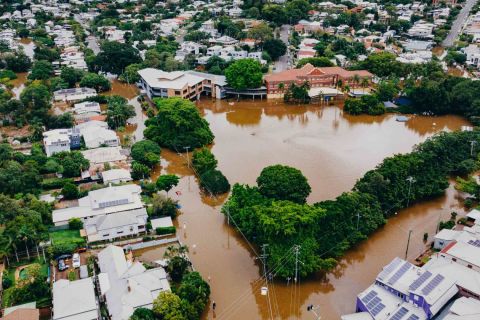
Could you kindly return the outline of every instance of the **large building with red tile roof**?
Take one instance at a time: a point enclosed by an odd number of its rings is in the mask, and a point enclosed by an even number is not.
[[[340,79],[344,85],[348,85],[352,88],[360,86],[360,83],[356,83],[354,80],[355,75],[361,78],[368,78],[370,82],[373,76],[371,73],[365,70],[361,70],[349,71],[337,66],[331,67],[315,67],[310,64],[306,64],[302,68],[292,69],[277,73],[266,75],[264,78],[267,90],[267,94],[276,95],[282,93],[278,86],[283,82],[285,90],[290,84],[294,83],[300,85],[307,81],[310,85],[311,88],[320,87],[335,87]]]

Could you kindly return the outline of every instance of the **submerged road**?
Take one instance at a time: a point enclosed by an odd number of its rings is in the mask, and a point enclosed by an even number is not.
[[[467,0],[465,5],[462,9],[458,15],[451,28],[449,33],[442,43],[443,48],[444,47],[452,47],[464,24],[471,10],[478,0]]]

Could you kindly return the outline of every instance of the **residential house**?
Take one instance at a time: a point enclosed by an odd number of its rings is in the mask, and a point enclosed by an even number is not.
[[[125,211],[120,213],[97,216],[92,218],[88,218],[84,223],[84,229],[89,243],[101,241],[110,241],[124,237],[135,236],[146,233],[147,215],[140,215],[136,212]]]
[[[110,184],[118,184],[128,182],[133,180],[129,171],[125,169],[112,169],[110,170],[104,171],[101,173],[103,181],[103,183],[107,185]]]
[[[83,100],[90,97],[96,96],[97,94],[96,90],[91,88],[72,88],[68,89],[64,89],[58,90],[53,93],[54,95],[54,101],[74,102],[78,101]]]
[[[470,44],[470,45],[466,47],[461,49],[466,56],[466,63],[469,65],[477,68],[480,67],[480,48],[478,45],[474,44]]]
[[[83,220],[85,224],[88,219],[107,215],[114,215],[119,213],[128,212],[139,218],[146,218],[147,214],[140,196],[141,190],[140,186],[132,184],[117,186],[111,186],[101,189],[90,191],[88,195],[78,200],[78,206],[54,210],[52,213],[52,219],[55,226],[62,226],[67,225],[69,220],[73,218],[77,218]]]
[[[451,260],[468,268],[475,270],[476,272],[480,272],[480,240],[471,240],[466,243],[461,241],[454,241],[447,245],[439,254],[440,256]]]
[[[40,314],[39,309],[36,308],[36,302],[30,302],[32,303],[27,303],[20,305],[15,306],[6,308],[3,311],[3,318],[0,318],[2,320],[39,320]]]
[[[69,151],[72,149],[80,148],[81,144],[81,135],[79,130],[75,128],[68,129],[55,129],[47,131],[43,133],[43,142],[46,154],[49,157],[56,153],[65,151]]]
[[[77,122],[89,121],[101,114],[100,104],[97,102],[91,102],[87,101],[87,102],[78,103],[74,105],[74,117]]]
[[[127,157],[122,150],[123,149],[119,146],[115,147],[102,147],[81,151],[85,158],[89,160],[91,168],[95,169],[95,170],[99,169],[99,165],[102,165],[106,163],[120,163],[125,161]]]
[[[455,301],[449,309],[449,313],[442,320],[473,320],[480,319],[480,301],[472,298],[462,297]]]
[[[139,261],[127,261],[123,249],[120,247],[110,245],[98,254],[98,262],[101,272],[98,277],[102,297],[105,301],[111,320],[128,320],[137,308],[143,308],[152,309],[154,301],[162,291],[170,291],[170,287],[165,270],[161,267],[150,269],[147,270]]]
[[[86,147],[90,149],[102,147],[116,147],[120,145],[120,140],[115,131],[108,129],[107,123],[102,121],[97,121],[88,121],[77,125],[76,127],[80,132],[84,140]]]
[[[99,320],[100,318],[99,306],[95,294],[94,286],[92,278],[80,279],[82,280],[70,281],[65,279],[61,279],[54,282],[52,287],[53,303],[53,315],[52,320]]]

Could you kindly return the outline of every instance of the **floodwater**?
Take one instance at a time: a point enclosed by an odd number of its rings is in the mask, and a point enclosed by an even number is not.
[[[19,42],[19,46],[23,47],[24,52],[33,62],[34,54],[34,50],[36,46],[35,45],[33,41],[29,38],[21,38]]]
[[[409,230],[413,231],[408,254],[408,259],[414,259],[424,248],[423,235],[426,231],[432,237],[439,220],[448,220],[451,210],[463,215],[462,196],[451,185],[443,197],[417,204],[401,211],[367,240],[348,252],[333,271],[327,274],[320,273],[296,286],[280,280],[270,287],[271,315],[267,298],[261,295],[260,269],[253,249],[233,227],[229,226],[220,209],[228,195],[213,199],[201,193],[196,180],[188,166],[187,154],[180,155],[172,151],[162,150],[162,163],[153,173],[155,179],[162,172],[181,176],[180,184],[168,194],[181,203],[181,213],[176,220],[178,238],[190,247],[190,256],[196,269],[209,281],[212,289],[211,299],[218,305],[214,314],[210,307],[205,313],[203,319],[316,319],[305,307],[310,304],[321,307],[317,310],[324,320],[339,319],[340,315],[354,312],[356,295],[370,285],[381,268],[395,256],[405,257],[406,243]],[[336,106],[288,106],[270,101],[236,102],[201,100],[198,106],[216,136],[212,150],[218,160],[218,166],[232,184],[236,182],[254,184],[262,168],[277,163],[293,166],[302,170],[312,187],[309,203],[333,198],[351,189],[357,179],[387,156],[410,151],[414,145],[441,130],[457,130],[468,122],[457,116],[431,117],[415,116],[406,123],[397,122],[394,115],[374,116],[350,116],[343,113],[341,108]],[[151,249],[140,253],[143,260],[162,259],[162,249]]]
[[[17,78],[13,80],[11,80],[11,82],[13,85],[12,91],[16,99],[19,99],[21,94],[25,87],[25,84],[27,80],[28,73],[26,72],[22,73],[17,73]]]

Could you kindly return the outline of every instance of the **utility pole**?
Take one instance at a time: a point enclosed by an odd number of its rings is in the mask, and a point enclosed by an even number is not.
[[[405,260],[407,260],[408,253],[410,240],[412,232],[411,228],[409,231],[407,242],[407,244],[405,256]]]
[[[187,155],[187,164],[188,168],[190,168],[190,164],[189,153],[190,146],[187,146],[183,148],[186,149]]]
[[[300,247],[299,245],[295,245],[294,249],[295,255],[295,276],[294,280],[296,284],[298,281],[298,262],[299,262],[298,258]]]
[[[471,142],[470,140],[471,148],[470,153],[472,157],[473,155],[473,153],[474,147],[477,142],[477,141],[472,140]]]
[[[416,182],[415,178],[414,178],[411,176],[410,176],[406,179],[409,183],[408,193],[407,202],[407,207],[409,206],[410,196],[410,195],[412,184]]]

